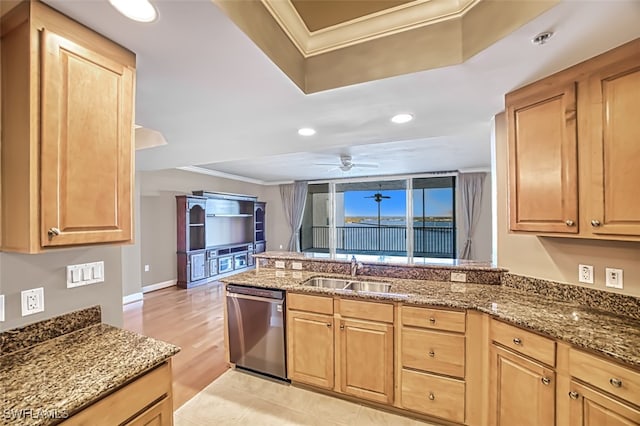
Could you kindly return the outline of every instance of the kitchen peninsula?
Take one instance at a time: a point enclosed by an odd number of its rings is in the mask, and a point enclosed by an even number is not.
[[[403,265],[364,263],[355,278],[350,275],[350,262],[344,260],[310,259],[299,253],[266,253],[256,256],[259,269],[223,279],[226,284],[286,290],[287,357],[288,377],[293,383],[368,402],[415,417],[472,425],[497,424],[506,419],[527,418],[530,424],[583,424],[584,406],[595,404],[606,407],[606,415],[621,416],[634,424],[640,422],[640,354],[640,302],[637,298],[523,277],[485,264]],[[388,292],[368,292],[311,286],[314,277],[338,280],[390,283]],[[466,274],[467,283],[450,282],[452,272]]]

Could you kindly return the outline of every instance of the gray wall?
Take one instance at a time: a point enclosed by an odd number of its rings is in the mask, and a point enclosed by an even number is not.
[[[5,322],[0,324],[0,329],[9,329],[35,322],[79,309],[95,305],[101,305],[103,321],[116,326],[122,326],[122,277],[121,250],[120,246],[99,246],[101,247],[74,249],[57,249],[50,253],[26,255],[28,254],[0,253],[0,293],[5,294]],[[100,261],[105,261],[105,282],[71,289],[66,289],[66,265]],[[45,312],[21,317],[21,291],[43,286],[45,299]]]
[[[133,205],[134,213],[134,243],[129,245],[122,246],[121,254],[122,268],[122,288],[124,296],[139,293],[141,288],[141,248],[140,193],[140,184],[138,174],[136,174],[135,188]]]

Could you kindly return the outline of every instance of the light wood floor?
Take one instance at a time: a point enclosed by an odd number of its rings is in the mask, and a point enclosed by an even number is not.
[[[180,346],[182,350],[173,358],[173,392],[174,410],[181,406],[228,369],[224,354],[224,328],[223,311],[224,295],[222,283],[215,282],[187,290],[172,287],[144,294],[143,301],[124,305],[124,328]]]

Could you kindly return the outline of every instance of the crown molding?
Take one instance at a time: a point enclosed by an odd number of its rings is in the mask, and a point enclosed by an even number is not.
[[[294,180],[280,181],[266,181],[258,179],[222,172],[202,167],[194,166],[185,166],[183,167],[177,167],[177,169],[216,177],[255,184],[259,185],[268,186],[294,183]]]
[[[470,9],[481,0],[418,0],[351,20],[312,32],[310,32],[290,0],[261,0],[264,6],[300,52],[306,58],[379,38],[461,17]]]

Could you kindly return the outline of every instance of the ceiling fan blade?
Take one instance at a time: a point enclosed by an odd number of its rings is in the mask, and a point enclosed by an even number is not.
[[[353,167],[364,168],[378,168],[379,166],[378,164],[368,163],[355,163],[354,162]]]
[[[340,167],[341,165],[342,164],[330,163],[313,163],[313,165],[322,166],[329,166]]]

